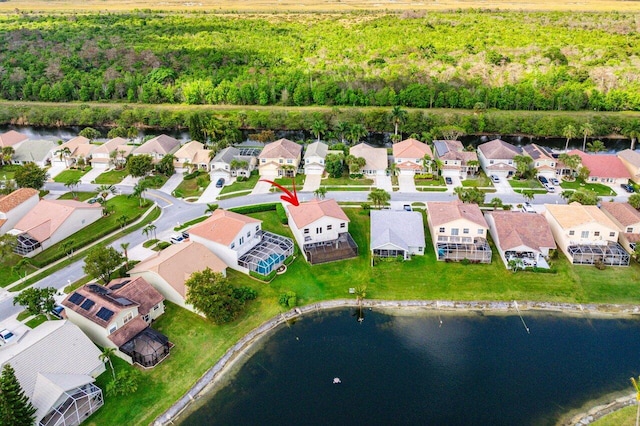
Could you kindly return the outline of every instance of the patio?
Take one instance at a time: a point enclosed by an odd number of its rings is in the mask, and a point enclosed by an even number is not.
[[[605,265],[616,266],[628,266],[630,261],[630,256],[619,243],[611,242],[609,244],[603,245],[571,245],[568,247],[568,251],[571,256],[573,264],[583,264],[592,265],[601,260]]]
[[[345,232],[340,234],[336,240],[309,244],[304,244],[304,251],[308,261],[312,265],[353,258],[358,256],[358,247],[350,234]]]
[[[167,337],[153,329],[147,327],[118,349],[132,358],[133,362],[138,364],[146,368],[154,367],[156,365],[169,355],[171,345]]]
[[[461,261],[466,259],[474,263],[491,263],[492,252],[487,240],[483,238],[477,238],[472,242],[454,242],[450,241],[437,243],[437,250],[438,260],[451,261]]]
[[[285,259],[293,254],[293,240],[279,235],[264,231],[259,231],[254,235],[262,240],[256,246],[242,256],[238,261],[238,265],[249,270],[263,275],[267,275],[284,263]]]

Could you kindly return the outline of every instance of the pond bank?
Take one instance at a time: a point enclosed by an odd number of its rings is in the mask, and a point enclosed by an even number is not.
[[[640,314],[640,306],[609,304],[604,305],[537,302],[491,302],[427,301],[419,300],[397,301],[363,300],[361,306],[367,308],[377,308],[387,310],[418,310],[452,312],[484,312],[492,314],[513,314],[517,315],[519,311],[557,312],[566,315],[587,315],[591,317],[631,317]],[[317,303],[297,308],[281,314],[264,323],[246,335],[226,352],[220,360],[205,373],[187,393],[171,407],[155,420],[154,425],[160,426],[170,423],[196,399],[202,396],[204,390],[216,384],[224,375],[239,359],[242,353],[279,325],[302,315],[332,309],[358,307],[358,302],[353,299],[341,299]],[[604,415],[613,410],[609,405],[600,410]],[[599,418],[590,410],[584,417]]]

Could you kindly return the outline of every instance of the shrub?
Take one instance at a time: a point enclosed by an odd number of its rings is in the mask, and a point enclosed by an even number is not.
[[[465,258],[460,261],[460,264],[464,265],[468,265],[472,262],[469,259]]]
[[[365,210],[370,210],[371,208],[371,204],[369,203],[362,203],[361,206],[362,209]]]
[[[233,296],[237,299],[244,303],[245,301],[253,300],[257,298],[257,291],[247,286],[236,288],[233,289]]]
[[[284,208],[282,204],[276,204],[276,212],[279,219],[282,224],[287,225],[288,225],[288,219]]]
[[[352,179],[359,179],[363,178],[363,174],[351,174],[348,176]]]
[[[183,179],[186,180],[191,180],[197,177],[200,173],[199,171],[195,171],[191,173],[185,175]]]
[[[415,179],[421,180],[425,180],[430,179],[428,180],[433,180],[434,176],[432,173],[425,173],[423,174],[419,174],[415,175]]]
[[[279,297],[279,304],[284,307],[292,308],[296,306],[297,302],[297,296],[295,292],[291,291],[286,291],[288,292],[282,293]]]
[[[606,269],[606,265],[604,263],[602,259],[597,259],[594,261],[594,265],[597,269],[602,270]]]
[[[157,247],[161,250],[162,250],[172,245],[171,244],[171,243],[164,241],[160,241],[157,245]]]
[[[270,282],[276,275],[277,270],[273,270],[267,275],[266,276],[258,273],[254,271],[249,271],[250,276],[262,281],[266,282]]]
[[[231,211],[241,214],[246,214],[262,212],[271,211],[276,211],[276,206],[280,203],[270,203],[268,204],[261,204],[248,206],[244,206],[228,209]]]
[[[236,182],[243,182],[247,180],[248,179],[244,176],[239,176],[236,178]]]

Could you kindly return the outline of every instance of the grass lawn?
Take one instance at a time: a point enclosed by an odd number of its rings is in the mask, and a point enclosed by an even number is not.
[[[572,190],[585,189],[595,191],[598,195],[603,196],[616,196],[615,192],[609,187],[605,185],[597,183],[585,183],[582,179],[577,179],[574,181],[562,181],[560,185],[563,189],[574,189]]]
[[[200,196],[206,187],[211,183],[209,174],[205,172],[201,172],[197,177],[188,180],[186,179],[183,180],[174,191],[175,196],[180,198],[184,198],[196,196]],[[201,183],[204,186],[200,186]]]
[[[292,181],[293,183],[294,178],[286,177],[280,177],[282,178],[277,178],[273,181],[283,186],[290,188],[294,187],[293,186]],[[300,188],[303,186],[306,176],[306,175],[300,173],[295,176],[295,182],[296,188]]]
[[[117,184],[121,182],[128,174],[126,168],[121,170],[113,170],[105,172],[101,174],[95,179],[95,183],[101,185]]]
[[[11,253],[1,258],[0,261],[0,287],[5,287],[14,282],[24,277],[26,272],[27,275],[37,270],[37,268],[31,265],[28,265],[23,269],[19,271],[12,268],[23,258],[13,253]]]
[[[69,169],[65,170],[53,178],[54,181],[60,183],[67,183],[74,180],[78,180],[88,172],[91,170],[91,167],[87,167],[83,170],[79,169]]]
[[[633,426],[636,424],[635,421],[637,410],[637,406],[633,405],[619,410],[605,416],[598,420],[591,423],[592,426]]]
[[[97,195],[97,192],[75,192],[75,196],[74,198],[74,193],[70,192],[68,192],[63,194],[57,199],[64,200],[71,200],[75,199],[79,201],[85,201],[94,197]]]
[[[355,179],[351,179],[348,174],[343,174],[343,176],[339,178],[328,177],[321,180],[321,186],[331,186],[354,185],[373,185],[373,180],[366,178]]]
[[[414,179],[416,187],[421,186],[445,186],[444,178],[440,177],[441,178],[433,179]]]
[[[249,178],[245,181],[241,182],[235,181],[232,185],[224,186],[221,191],[221,194],[232,192],[245,190],[249,190],[249,191],[253,189],[260,178],[258,173],[252,173]]]
[[[446,187],[434,186],[416,186],[416,190],[424,192],[446,192],[447,188]]]
[[[492,186],[491,180],[483,173],[482,173],[474,177],[470,177],[466,179],[461,181],[463,187],[488,187]]]
[[[46,321],[48,321],[47,320],[46,316],[41,314],[42,315],[38,315],[30,320],[26,322],[26,325],[32,329],[35,328]]]
[[[21,168],[21,166],[19,165],[7,165],[0,167],[0,179],[5,180],[13,180],[14,178],[15,172]]]
[[[159,174],[152,176],[147,176],[139,182],[147,188],[158,189],[162,187],[166,182],[170,178],[164,175]]]
[[[527,179],[523,180],[515,179],[508,180],[508,181],[512,188],[519,189],[544,189],[540,183],[537,179]]]

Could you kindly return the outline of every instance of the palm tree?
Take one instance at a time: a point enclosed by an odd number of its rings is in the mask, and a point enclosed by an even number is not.
[[[391,110],[389,115],[392,122],[394,126],[394,135],[398,135],[398,128],[400,124],[404,123],[407,119],[408,115],[407,111],[403,109],[399,106],[394,106]]]
[[[633,150],[635,149],[635,144],[639,136],[640,138],[640,120],[636,119],[631,121],[622,129],[622,133],[627,137],[631,139],[630,149]]]
[[[1,162],[2,160],[2,165],[9,164],[11,163],[13,156],[15,153],[14,147],[8,146],[7,147],[3,147],[0,156]]]
[[[157,238],[156,232],[157,226],[153,224],[152,224],[147,225],[147,226],[153,234],[154,239],[158,239]]]
[[[348,138],[351,142],[354,145],[358,143],[362,137],[366,136],[368,133],[366,129],[362,124],[357,123],[351,126],[350,126]]]
[[[138,182],[133,188],[133,192],[128,196],[133,197],[138,197],[139,199],[139,203],[140,207],[142,207],[142,203],[143,195],[146,190],[146,187],[140,182]]]
[[[564,163],[564,165],[570,169],[571,173],[569,174],[573,180],[575,171],[577,170],[581,162],[580,156],[576,154],[572,155],[566,153],[562,153],[558,158],[560,162]]]
[[[422,159],[423,167],[426,172],[431,172],[431,166],[433,162],[433,161],[432,157],[427,154],[425,154]]]
[[[15,264],[12,268],[14,273],[16,273],[20,278],[24,278],[21,276],[21,272],[24,268],[24,277],[25,279],[27,274],[26,270],[27,266],[31,265],[29,259],[27,258],[22,258],[20,261]]]
[[[503,203],[501,199],[497,197],[495,197],[491,199],[489,203],[493,208],[494,210],[503,205]]]
[[[71,190],[72,194],[72,195],[75,199],[77,195],[76,196],[75,188],[77,188],[78,187],[80,183],[80,179],[71,179],[65,183],[65,187],[69,188]]]
[[[129,261],[128,256],[128,249],[130,245],[129,241],[125,243],[121,243],[120,245],[123,251],[123,253],[125,261],[125,267],[128,271],[129,268],[128,261]]]
[[[525,177],[533,164],[533,158],[527,155],[516,155],[513,159],[514,164],[515,162],[516,168],[518,173],[521,178],[525,178]]]
[[[594,129],[592,125],[588,122],[587,123],[583,123],[580,127],[580,132],[581,132],[583,136],[583,141],[582,150],[584,153],[585,149],[586,141],[589,136],[593,135],[594,131]]]
[[[370,192],[368,196],[368,200],[372,202],[376,207],[380,208],[385,205],[387,205],[391,197],[389,193],[382,189],[376,188]]]
[[[340,137],[340,142],[343,143],[345,142],[345,135],[349,133],[350,131],[350,127],[349,123],[342,121],[338,122],[335,128],[335,130],[338,134]]]
[[[594,153],[597,153],[605,150],[605,146],[603,142],[599,140],[595,140],[595,141],[587,143],[587,150]]]
[[[314,121],[311,127],[311,130],[313,134],[317,137],[317,141],[320,142],[320,138],[327,130],[327,124],[322,120],[319,119]]]
[[[354,174],[359,172],[366,164],[366,160],[364,158],[360,157],[356,157],[352,155],[350,155],[346,157],[345,162],[347,165],[349,169],[350,174]]]
[[[213,213],[218,207],[218,205],[216,204],[207,204],[207,208],[204,212],[205,216],[207,214]]]
[[[577,130],[576,129],[572,124],[569,124],[564,127],[562,131],[563,135],[567,140],[566,141],[565,148],[565,152],[568,151],[568,147],[570,139],[574,138],[577,134]]]
[[[324,199],[326,195],[327,191],[326,187],[320,187],[313,192],[313,193],[316,198],[320,199]]]
[[[525,201],[529,202],[533,200],[535,196],[535,194],[533,190],[523,190],[521,194],[525,200]]]
[[[64,148],[58,150],[55,152],[59,155],[59,159],[62,161],[64,158],[65,160],[65,166],[67,167],[69,166],[67,161],[70,155],[71,155],[71,151],[68,147],[64,147]]]
[[[364,299],[366,296],[366,285],[359,285],[354,288],[354,294],[355,294],[358,305],[359,310],[358,317],[358,321],[361,322],[364,320],[364,316],[362,313],[362,303]]]
[[[633,377],[630,379],[636,392],[636,399],[638,403],[638,407],[636,417],[636,426],[640,426],[640,383]]]
[[[142,229],[142,233],[147,237],[147,241],[149,238],[149,234],[150,236],[151,231],[148,226],[147,226]]]
[[[61,243],[61,245],[62,251],[69,257],[73,254],[73,250],[74,240],[66,240]]]
[[[98,186],[96,189],[97,192],[105,201],[110,193],[113,195],[115,194],[117,190],[115,186],[110,184],[105,184]]]
[[[121,228],[121,229],[125,227],[129,218],[127,215],[122,215],[116,219],[118,220],[117,221]]]
[[[114,348],[107,347],[103,348],[102,352],[99,356],[100,361],[104,363],[106,361],[109,365],[112,372],[112,374],[114,381],[116,380],[114,367],[113,366],[111,359],[112,356],[115,355],[115,348]]]
[[[474,172],[473,171],[474,176],[478,171],[480,164],[481,163],[477,160],[469,160],[467,163],[467,168],[473,168]]]

